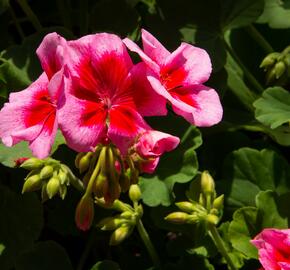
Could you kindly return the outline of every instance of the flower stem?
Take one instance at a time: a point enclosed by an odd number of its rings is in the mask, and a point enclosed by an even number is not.
[[[160,261],[156,251],[146,230],[141,220],[141,219],[137,221],[137,228],[140,236],[151,258],[154,264],[154,266],[158,269],[160,266]]]
[[[26,0],[17,0],[18,4],[19,4],[23,11],[27,16],[36,30],[39,31],[42,29],[42,26],[40,22],[37,17],[28,4]]]
[[[261,34],[253,25],[251,25],[245,28],[248,33],[260,46],[264,50],[266,54],[270,54],[270,53],[274,52],[274,50],[270,44],[268,42]]]
[[[243,72],[245,76],[256,89],[256,90],[261,93],[265,90],[264,89],[262,86],[256,79],[248,69],[242,62],[238,56],[232,48],[228,43],[227,41],[224,41],[224,44],[228,52],[237,63],[243,71]]]
[[[217,248],[226,261],[230,270],[237,270],[237,268],[235,266],[226,249],[223,241],[215,225],[209,224],[209,225],[208,229],[212,237]]]

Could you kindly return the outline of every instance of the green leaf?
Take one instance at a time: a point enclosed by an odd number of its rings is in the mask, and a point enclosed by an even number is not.
[[[252,258],[257,259],[258,255],[257,250],[249,241],[254,238],[261,230],[261,225],[258,218],[258,212],[257,208],[253,207],[244,207],[237,210],[233,215],[233,219],[230,223],[228,232],[231,243],[234,248],[242,253],[248,257],[246,258]]]
[[[186,183],[193,179],[193,178],[197,173],[198,167],[198,163],[196,154],[195,150],[201,143],[201,137],[200,132],[195,127],[193,130],[193,134],[191,134],[191,139],[186,142],[182,144],[175,150],[170,153],[166,153],[161,159],[156,171],[156,175],[152,176],[147,176],[141,177],[140,181],[140,185],[142,192],[142,196],[143,202],[149,206],[153,206],[162,205],[166,206],[170,205],[173,198],[172,191],[175,183]]]
[[[221,25],[224,30],[229,29],[246,26],[256,21],[257,18],[262,14],[264,6],[264,0],[238,0],[240,1],[232,0],[221,0]]]
[[[53,241],[47,241],[45,242],[39,242],[29,250],[23,253],[16,261],[15,265],[16,270],[53,270],[51,269],[58,270],[71,270],[73,269],[69,258],[64,248],[60,246],[60,245]]]
[[[279,196],[278,194],[272,191],[268,190],[269,191],[262,191],[257,195],[256,199],[256,203],[259,213],[262,217],[262,228],[274,228],[283,229],[288,228],[289,220],[290,216],[289,201],[289,193],[284,194]]]
[[[43,225],[42,206],[35,194],[30,194],[20,195],[13,192],[6,187],[0,186],[0,243],[2,247],[2,252],[0,256],[0,266],[1,270],[9,270],[13,265],[17,257],[24,251],[32,247],[33,243],[39,236]]]
[[[120,268],[118,264],[116,262],[108,260],[104,260],[99,262],[98,262],[90,269],[93,270],[120,270]]]
[[[15,167],[15,162],[18,158],[25,157],[32,157],[32,154],[28,146],[28,142],[21,142],[11,147],[6,147],[5,145],[1,144],[0,145],[0,163],[8,167]],[[65,143],[65,139],[64,138],[60,131],[58,131],[52,149],[51,154],[56,151],[59,146]]]
[[[256,119],[265,125],[271,127],[269,128],[274,129],[286,123],[290,125],[290,93],[286,90],[281,87],[272,87],[267,89],[263,92],[262,97],[255,101],[253,105],[256,109],[255,114]]]
[[[265,6],[263,14],[260,17],[257,22],[260,23],[268,23],[268,25],[272,28],[276,28],[281,29],[290,28],[290,9],[285,6],[287,3],[289,6],[289,0],[282,1],[274,0],[265,0]]]
[[[242,148],[229,155],[225,162],[223,172],[225,180],[221,182],[220,187],[226,195],[228,204],[234,207],[249,206],[255,206],[255,196],[262,190],[273,190],[280,194],[288,192],[290,187],[290,184],[288,180],[290,176],[290,170],[288,162],[282,157],[275,152],[271,150],[264,149],[260,151],[249,148]]]

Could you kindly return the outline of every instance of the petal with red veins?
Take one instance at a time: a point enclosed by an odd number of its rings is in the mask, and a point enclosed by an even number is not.
[[[131,141],[137,134],[150,128],[146,122],[143,119],[139,113],[130,107],[126,106],[113,106],[109,112],[109,123],[108,136],[112,141],[120,150],[123,153],[125,153]]]
[[[23,140],[28,141],[33,152],[33,154],[40,158],[46,157],[49,153],[54,139],[57,127],[56,112],[56,107],[51,101],[47,88],[48,81],[46,75],[42,74],[39,78],[26,89],[24,90],[10,95],[10,102],[5,104],[0,113],[0,136],[4,144],[8,146],[11,146]]]
[[[154,36],[144,29],[141,30],[142,34],[142,41],[143,45],[144,53],[148,56],[155,62],[159,65],[162,65],[167,57],[171,54],[170,53]]]
[[[178,114],[182,116],[189,122],[197,126],[204,127],[211,126],[220,122],[222,118],[223,111],[218,94],[215,90],[205,86],[201,85],[191,86],[193,87],[183,88],[178,88],[170,92],[172,96],[176,102],[172,102],[172,107],[174,111]]]
[[[73,149],[80,152],[90,151],[91,147],[95,147],[105,137],[106,131],[106,123],[107,113],[102,104],[95,102],[88,101],[79,99],[69,94],[66,99],[65,105],[60,109],[59,113],[59,124],[68,145]]]
[[[156,73],[159,74],[160,70],[160,68],[158,64],[152,60],[149,56],[145,54],[139,46],[131,40],[127,38],[125,38],[124,40],[123,38],[123,43],[126,45],[129,50],[138,54],[141,58],[148,66],[151,69]]]
[[[204,50],[186,43],[183,43],[167,58],[162,70],[167,70],[170,79],[170,74],[174,74],[172,80],[176,79],[180,80],[179,85],[188,86],[202,83],[208,80],[212,70],[211,62],[208,53]],[[178,76],[175,75],[178,69]],[[180,72],[185,73],[181,76]],[[176,87],[178,84],[176,81]]]
[[[154,90],[151,85],[147,79],[146,74],[147,69],[145,63],[139,63],[133,67],[131,71],[133,88],[132,94],[137,108],[139,113],[143,116],[161,116],[167,114],[166,103],[166,99],[155,91]]]
[[[65,48],[66,44],[66,40],[62,37],[56,33],[55,32],[49,34],[45,36],[42,42],[36,51],[36,52],[41,63],[43,69],[47,75],[49,79],[58,71],[60,70],[63,65],[64,53]]]

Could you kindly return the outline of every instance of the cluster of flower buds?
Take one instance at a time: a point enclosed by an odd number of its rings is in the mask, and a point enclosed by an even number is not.
[[[119,212],[120,213],[112,217],[108,217],[101,220],[97,225],[100,229],[104,231],[109,231],[107,230],[113,231],[110,238],[110,245],[117,245],[119,244],[128,237],[129,237],[137,223],[143,215],[143,210],[142,205],[137,203],[141,197],[141,193],[140,189],[138,185],[135,184],[130,186],[129,193],[129,197],[133,203],[133,207],[130,205],[122,202],[117,199],[110,208]],[[106,205],[103,199],[97,199],[97,204],[101,206],[106,207]]]
[[[175,205],[182,211],[171,213],[165,217],[166,220],[177,224],[193,224],[202,223],[214,225],[217,225],[222,216],[224,195],[216,196],[215,186],[214,181],[210,174],[205,170],[201,175],[200,179],[193,181],[187,194],[189,201],[179,202]],[[196,196],[196,190],[197,186],[195,181],[199,181],[200,191],[198,198]]]
[[[271,53],[264,58],[260,65],[261,69],[262,67],[266,73],[266,84],[269,85],[274,83],[277,85],[284,85],[288,82],[290,74],[290,46],[287,46],[281,53],[277,52],[275,52]]]
[[[63,200],[66,195],[67,191],[67,187],[71,184],[80,189],[82,189],[82,185],[80,181],[75,177],[69,168],[65,165],[54,159],[50,158],[42,159],[38,159],[33,157],[26,160],[19,166],[25,169],[30,170],[30,172],[25,179],[25,182],[23,186],[22,193],[34,191],[41,190],[42,201],[46,201],[46,200],[51,198],[58,194]]]

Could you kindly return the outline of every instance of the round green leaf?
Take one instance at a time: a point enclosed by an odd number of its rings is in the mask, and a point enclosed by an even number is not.
[[[272,130],[280,126],[285,123],[290,124],[290,93],[286,90],[281,87],[272,87],[267,89],[263,92],[262,97],[255,101],[253,105],[256,109],[255,114],[256,119],[267,126],[269,126]]]

